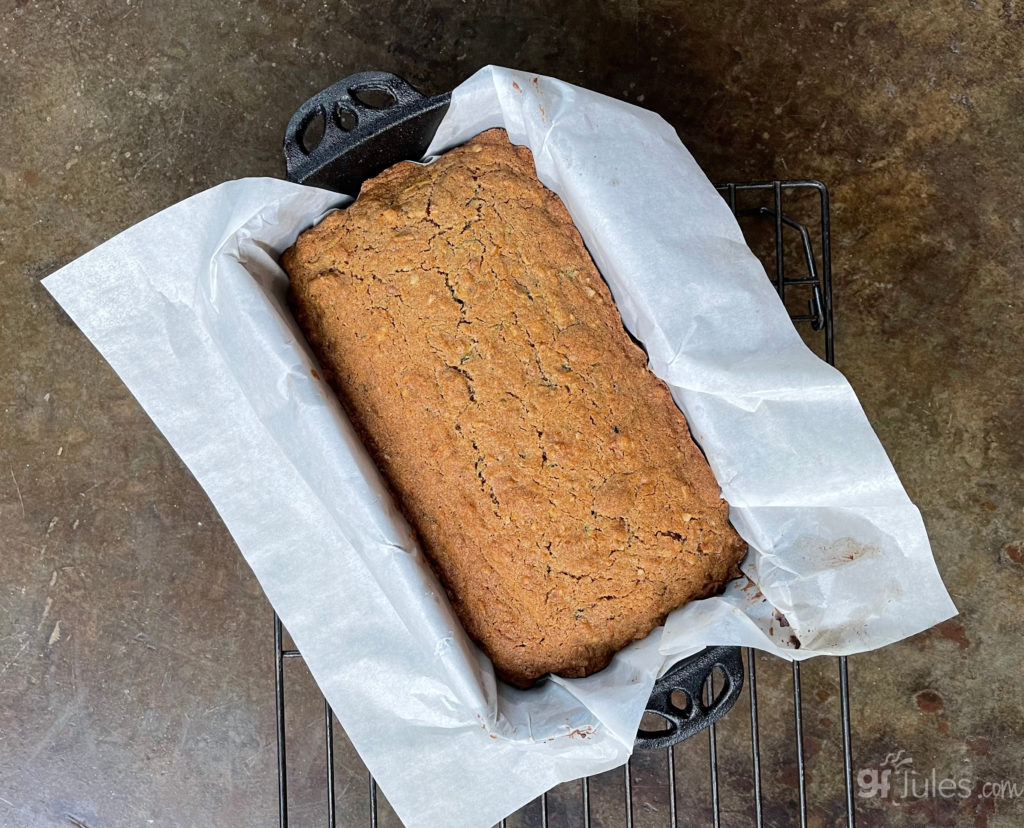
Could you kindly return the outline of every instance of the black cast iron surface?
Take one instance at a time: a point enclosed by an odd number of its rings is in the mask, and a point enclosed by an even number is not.
[[[285,131],[284,150],[288,180],[356,196],[362,182],[400,161],[421,158],[449,106],[450,92],[428,98],[423,96],[402,79],[390,73],[372,71],[352,75],[319,92],[302,104],[290,120]]]
[[[635,748],[652,750],[670,747],[702,730],[725,715],[740,695],[744,675],[741,651],[738,647],[719,646],[710,648],[674,665],[657,682],[647,705],[647,713],[661,726],[656,729],[645,729],[643,722],[636,738]],[[710,686],[710,676],[717,671],[721,686],[714,690]]]

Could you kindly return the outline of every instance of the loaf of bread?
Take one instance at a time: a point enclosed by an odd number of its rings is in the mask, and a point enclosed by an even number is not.
[[[511,145],[503,131],[491,129],[428,165],[400,163],[365,183],[357,200],[304,233],[283,256],[294,312],[329,380],[415,531],[467,631],[485,650],[503,679],[523,687],[549,672],[580,678],[604,667],[618,649],[646,635],[682,603],[716,593],[735,575],[746,548],[730,524],[717,482],[664,383],[647,370],[645,353],[627,335],[612,299],[561,199],[538,182],[529,150]]]

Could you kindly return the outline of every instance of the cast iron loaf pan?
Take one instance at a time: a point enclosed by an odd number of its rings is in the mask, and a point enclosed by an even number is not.
[[[288,180],[357,197],[361,183],[400,161],[422,158],[450,104],[450,93],[429,97],[423,96],[402,79],[390,73],[372,71],[351,75],[310,98],[295,112],[285,131],[284,150]],[[659,730],[639,730],[634,746],[647,749],[663,748],[676,744],[709,726],[730,710],[741,692],[744,675],[740,648],[717,645],[676,664],[656,682],[646,710],[662,718]],[[709,701],[712,674],[717,671],[719,677],[715,695]],[[671,698],[677,690],[685,693],[686,703],[682,707]]]

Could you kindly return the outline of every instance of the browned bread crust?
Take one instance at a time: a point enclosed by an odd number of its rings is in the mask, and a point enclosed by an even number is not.
[[[503,131],[490,130],[426,166],[402,162],[365,183],[357,201],[303,234],[283,256],[295,313],[335,390],[420,539],[466,629],[492,659],[500,676],[522,687],[548,672],[579,678],[603,668],[618,649],[646,635],[680,604],[718,592],[736,572],[746,548],[731,526],[717,483],[664,383],[647,370],[645,354],[627,336],[610,294],[561,200],[537,181],[530,151],[510,145]]]

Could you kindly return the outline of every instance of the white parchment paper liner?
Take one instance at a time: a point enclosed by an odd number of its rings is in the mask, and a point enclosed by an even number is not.
[[[437,154],[495,125],[532,150],[540,179],[562,197],[611,289],[627,326],[646,345],[652,370],[667,381],[716,473],[737,528],[752,547],[744,573],[722,596],[688,605],[670,616],[665,627],[619,654],[608,669],[584,680],[552,679],[525,693],[495,681],[489,662],[465,636],[328,387],[313,376],[314,363],[284,304],[286,281],[275,260],[300,232],[346,200],[332,193],[269,179],[233,181],[196,195],[136,225],[48,278],[45,285],[123,379],[208,493],[358,751],[403,821],[410,826],[488,826],[559,782],[617,767],[626,760],[653,681],[663,668],[708,644],[747,644],[791,658],[862,652],[916,633],[956,613],[935,568],[925,530],[846,380],[807,350],[725,205],[666,122],[651,112],[551,79],[488,66],[459,86],[428,153]]]

